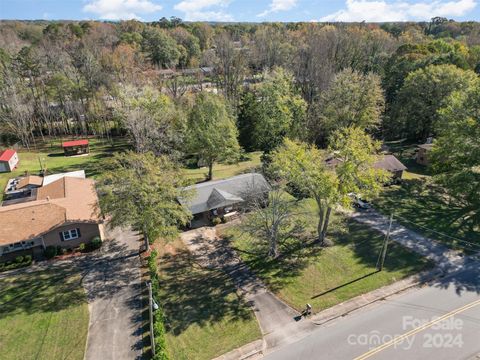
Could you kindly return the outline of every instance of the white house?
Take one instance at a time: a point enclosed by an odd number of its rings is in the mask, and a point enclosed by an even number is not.
[[[19,160],[18,155],[16,151],[11,149],[7,149],[0,153],[0,172],[9,172],[13,171],[17,164]]]

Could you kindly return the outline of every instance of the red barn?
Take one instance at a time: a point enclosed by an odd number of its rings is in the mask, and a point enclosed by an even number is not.
[[[13,171],[17,164],[19,160],[18,155],[16,151],[11,149],[7,149],[2,152],[0,152],[0,172],[9,172]]]
[[[63,142],[62,144],[62,148],[63,146],[65,156],[80,155],[89,153],[89,141],[86,139],[80,139],[82,140],[78,140]]]

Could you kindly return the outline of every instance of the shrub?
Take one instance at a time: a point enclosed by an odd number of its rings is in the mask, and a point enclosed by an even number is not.
[[[66,250],[63,248],[59,246],[57,246],[57,253],[58,255],[62,255],[66,253]]]
[[[84,252],[86,248],[85,243],[80,243],[79,246],[79,250],[83,252],[83,250]]]
[[[22,256],[19,256],[15,257],[15,263],[19,264],[23,262],[24,261],[24,257]]]
[[[218,217],[214,217],[212,220],[212,224],[214,225],[218,225],[222,222],[220,218]]]
[[[51,246],[51,244],[49,247],[48,245],[44,251],[44,255],[47,259],[51,259],[57,255],[57,248],[55,246]]]
[[[94,250],[99,249],[102,245],[102,241],[100,237],[97,236],[92,239],[92,240],[89,244],[89,248],[90,250]]]
[[[24,257],[24,261],[27,263],[31,263],[32,261],[32,257],[31,255],[27,255]]]

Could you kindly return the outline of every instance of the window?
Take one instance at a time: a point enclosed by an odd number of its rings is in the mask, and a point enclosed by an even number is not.
[[[70,229],[72,230],[63,231],[61,234],[63,241],[73,240],[78,238],[79,236],[80,238],[80,233],[79,229]]]

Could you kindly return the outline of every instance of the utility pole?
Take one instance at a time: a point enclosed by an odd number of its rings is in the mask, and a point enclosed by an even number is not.
[[[382,247],[382,251],[381,255],[380,262],[377,268],[380,271],[384,270],[383,269],[384,263],[386,256],[388,243],[390,236],[393,219],[393,212],[390,217],[388,230],[387,231],[384,242]]]

